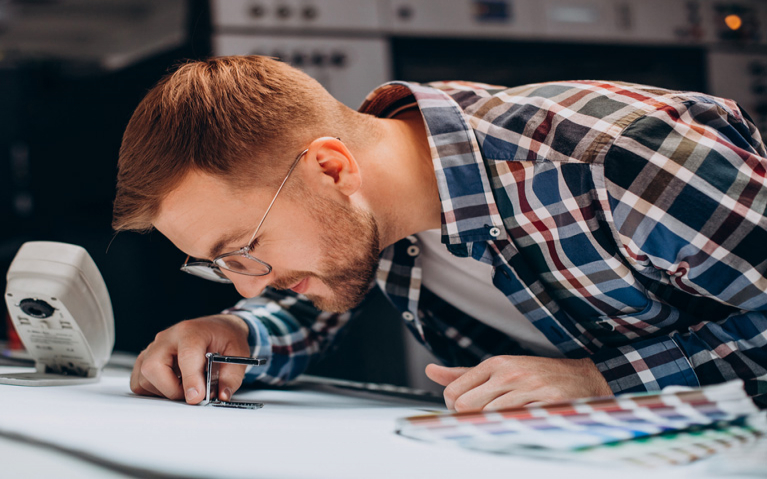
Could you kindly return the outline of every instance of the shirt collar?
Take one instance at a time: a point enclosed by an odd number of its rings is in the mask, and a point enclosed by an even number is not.
[[[359,110],[380,117],[392,117],[402,110],[417,106],[424,120],[442,206],[442,242],[451,245],[479,241],[506,239],[507,235],[492,192],[486,168],[474,131],[469,125],[469,119],[448,92],[466,90],[465,84],[441,83],[430,86],[407,82],[390,82],[379,87],[369,94]]]

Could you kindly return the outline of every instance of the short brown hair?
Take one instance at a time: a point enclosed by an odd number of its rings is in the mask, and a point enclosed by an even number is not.
[[[286,167],[300,149],[317,137],[343,135],[345,127],[356,123],[349,118],[365,116],[346,107],[335,99],[318,83],[300,71],[276,60],[259,56],[231,56],[186,63],[160,81],[139,104],[126,128],[119,154],[117,188],[113,214],[113,229],[149,231],[164,199],[192,169],[220,177],[235,188],[257,183],[265,186],[280,181]]]

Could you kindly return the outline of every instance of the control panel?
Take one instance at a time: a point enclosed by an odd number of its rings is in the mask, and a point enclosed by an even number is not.
[[[388,40],[383,36],[379,2],[374,0],[219,0],[211,3],[214,27],[213,50],[216,55],[265,55],[279,59],[301,69],[317,80],[335,97],[352,108],[357,108],[372,89],[391,78]]]
[[[388,44],[381,38],[308,37],[291,35],[279,36],[273,35],[222,34],[214,37],[214,51],[218,55],[263,55],[277,58],[300,69],[318,81],[336,98],[348,106],[356,109],[370,91],[391,78]]]
[[[352,31],[374,32],[382,28],[379,12],[379,3],[375,0],[316,0],[312,1],[300,0],[214,0],[211,5],[211,13],[215,27],[230,29],[236,28],[245,29],[284,29]]]
[[[623,43],[658,44],[678,44],[684,42],[699,44],[734,44],[767,45],[767,2],[756,0],[575,0],[467,0],[451,3],[450,8],[431,0],[387,0],[384,30],[396,34],[440,36],[458,36],[511,38],[523,36],[533,40],[604,41]]]
[[[600,41],[658,44],[687,42],[697,44],[767,45],[767,3],[763,0],[588,0],[455,0],[448,4],[432,0],[212,0],[213,21],[217,30],[295,31],[301,35],[317,31],[352,32],[368,35],[462,36],[504,38],[522,37],[541,40]]]

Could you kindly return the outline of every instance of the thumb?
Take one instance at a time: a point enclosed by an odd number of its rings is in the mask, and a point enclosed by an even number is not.
[[[437,383],[445,387],[472,368],[460,367],[446,367],[437,365],[432,363],[426,366],[425,372],[428,378]]]

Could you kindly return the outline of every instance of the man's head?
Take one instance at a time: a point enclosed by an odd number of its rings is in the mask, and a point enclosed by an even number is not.
[[[265,285],[295,289],[308,295],[322,309],[340,311],[358,304],[374,274],[379,248],[378,227],[370,214],[350,200],[360,185],[359,167],[349,148],[358,148],[374,135],[373,119],[344,107],[308,76],[280,62],[261,57],[224,57],[183,65],[153,88],[139,105],[126,130],[120,152],[118,180],[113,223],[114,229],[147,231],[155,227],[187,254],[210,261],[214,246],[234,250],[245,246],[297,153],[308,148],[259,233],[253,254],[272,265],[274,271],[265,277],[248,277],[227,273],[243,296],[255,296]]]
[[[136,109],[125,131],[120,152],[113,225],[116,230],[148,231],[164,197],[192,170],[222,178],[231,187],[273,186],[279,182],[296,150],[302,149],[314,139],[325,136],[342,137],[348,145],[354,141],[370,121],[369,117],[353,111],[336,100],[317,82],[297,69],[266,57],[214,57],[206,61],[186,63],[160,81],[146,96]]]

